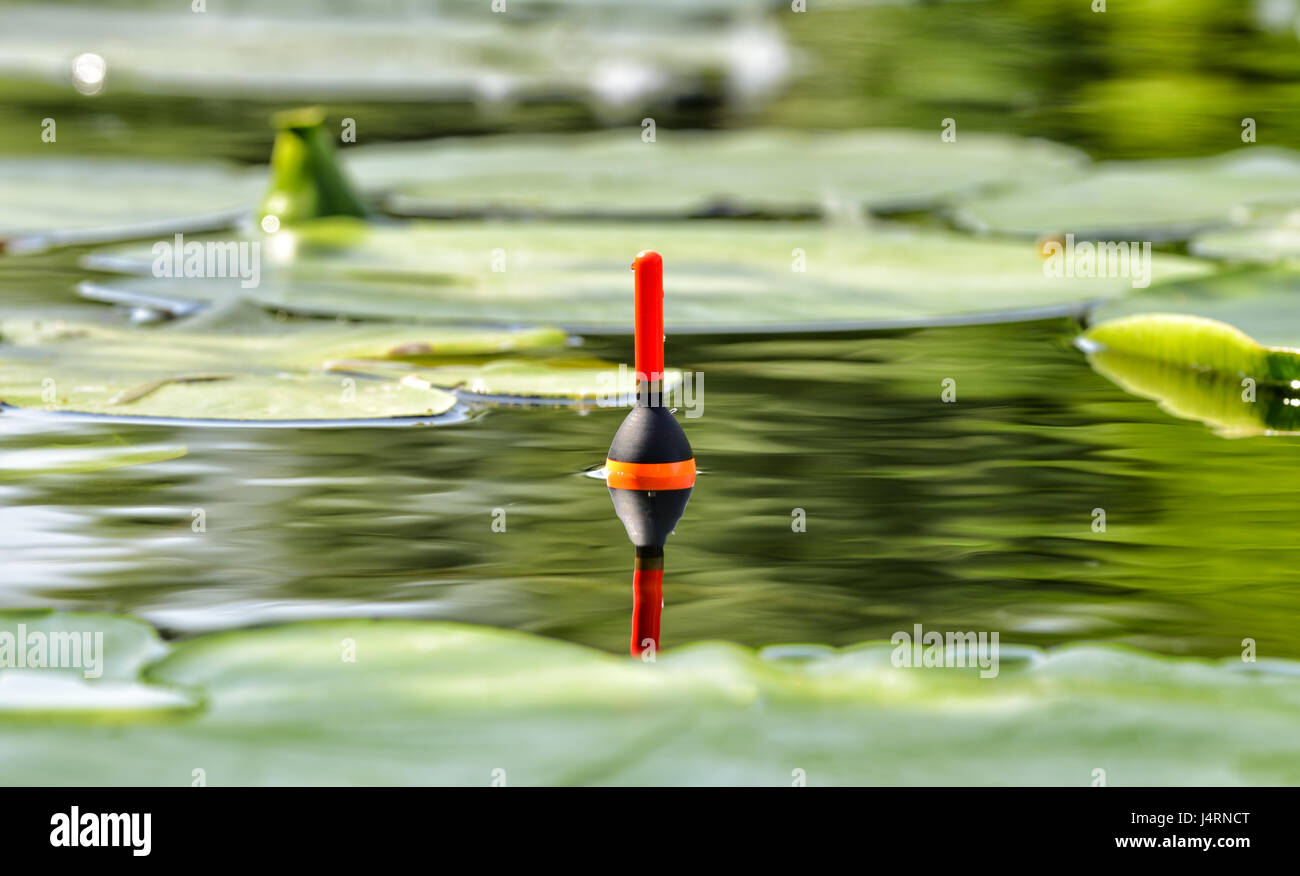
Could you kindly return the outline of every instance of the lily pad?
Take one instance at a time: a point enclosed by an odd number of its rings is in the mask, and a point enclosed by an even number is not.
[[[1089,330],[1080,340],[1094,369],[1133,393],[1158,401],[1162,408],[1179,417],[1198,420],[1215,427],[1221,434],[1232,437],[1300,431],[1300,352],[1289,349],[1264,347],[1237,329],[1214,320],[1175,314],[1146,314],[1105,322]]]
[[[107,614],[40,610],[0,613],[0,722],[10,716],[47,719],[76,717],[90,726],[108,721],[153,719],[195,709],[197,700],[183,690],[139,681],[139,667],[164,655],[167,649],[151,626],[133,617]]]
[[[346,152],[346,165],[364,187],[390,190],[386,209],[401,215],[443,216],[482,213],[532,213],[574,216],[672,216],[730,213],[790,215],[844,207],[885,211],[932,208],[957,195],[974,194],[996,184],[1033,181],[1039,184],[1078,172],[1086,161],[1082,154],[1057,144],[989,134],[964,135],[958,143],[943,143],[937,134],[887,130],[815,133],[764,129],[730,133],[659,131],[654,143],[642,142],[640,127],[617,131],[574,135],[502,136],[356,148]]]
[[[5,403],[19,407],[130,418],[233,422],[355,422],[392,418],[430,417],[447,412],[455,405],[455,398],[436,389],[424,390],[400,384],[380,384],[355,387],[354,395],[337,379],[287,373],[194,375],[182,372],[162,379],[118,371],[54,371],[49,365],[21,368],[8,363],[0,388]],[[51,373],[59,373],[60,394],[49,404],[41,394],[41,381]]]
[[[6,682],[0,679],[0,777],[12,784],[188,785],[199,767],[210,785],[490,784],[495,776],[511,785],[737,784],[787,786],[800,770],[810,785],[941,784],[1088,784],[1099,765],[1114,785],[1289,783],[1300,773],[1300,746],[1291,730],[1300,700],[1300,676],[1294,671],[1239,671],[1240,663],[1164,658],[1120,648],[1076,645],[1048,653],[1004,647],[998,677],[981,679],[978,670],[896,668],[891,662],[892,645],[877,643],[787,659],[730,645],[704,644],[662,652],[649,664],[527,634],[444,623],[358,620],[310,623],[197,637],[174,645],[168,657],[139,665],[143,684],[195,697],[203,705],[161,722],[146,715],[118,721],[113,734],[102,733],[93,680],[86,683],[87,715],[54,720],[5,699]]]
[[[1240,226],[1209,231],[1196,236],[1188,244],[1189,251],[1196,255],[1217,260],[1249,264],[1267,264],[1300,261],[1300,210],[1269,211],[1263,216],[1250,217],[1248,223]]]
[[[1217,320],[1235,327],[1263,345],[1277,347],[1300,347],[1300,273],[1285,269],[1244,269],[1222,273],[1208,278],[1175,283],[1104,302],[1091,315],[1097,322],[1146,313],[1174,313]]]
[[[539,361],[500,359],[481,365],[447,365],[412,370],[403,363],[347,360],[330,362],[327,367],[334,371],[394,377],[414,386],[427,385],[448,389],[461,398],[509,401],[545,401],[571,403],[596,403],[602,406],[628,406],[635,400],[637,391],[635,375],[625,366],[620,368],[607,362],[585,359]],[[682,381],[682,371],[670,368],[664,373],[662,390],[670,400]]]
[[[1080,176],[1066,177],[1050,185],[1029,184],[1001,194],[970,199],[958,205],[953,212],[954,222],[969,230],[1031,236],[1072,233],[1078,236],[1106,239],[1135,239],[1155,242],[1188,238],[1199,231],[1228,225],[1234,216],[1253,208],[1300,204],[1300,153],[1268,147],[1253,147],[1215,157],[1102,163]]]
[[[151,276],[95,283],[89,290],[98,297],[186,302],[247,298],[267,308],[295,313],[388,319],[558,325],[575,331],[625,333],[632,328],[631,257],[644,248],[658,249],[666,259],[666,321],[669,331],[841,330],[992,321],[1076,313],[1088,303],[1128,293],[1136,282],[1126,277],[1049,277],[1038,249],[1031,244],[973,239],[963,235],[901,227],[827,227],[804,223],[719,221],[694,223],[410,223],[397,226],[355,223],[356,239],[326,247],[311,245],[309,229],[282,230],[264,241],[271,263],[263,267],[259,286],[244,290],[238,280],[154,278],[152,252],[147,246],[114,250],[89,257],[88,266]],[[1211,266],[1193,259],[1156,253],[1151,266],[1153,282],[1205,275]],[[326,227],[337,229],[343,220],[330,220]]]
[[[118,416],[255,421],[323,421],[434,416],[452,409],[456,398],[439,389],[391,380],[357,380],[327,374],[323,366],[331,358],[363,357],[379,361],[442,362],[532,348],[556,348],[566,341],[563,332],[546,329],[507,332],[310,323],[281,325],[258,310],[235,307],[155,330],[100,323],[50,323],[37,319],[9,319],[0,324],[0,401],[20,407]]]
[[[250,211],[265,183],[261,173],[212,164],[92,158],[45,157],[41,158],[0,158],[0,251],[24,251],[54,246],[115,241],[181,232],[199,232],[225,228]]]
[[[624,405],[635,395],[634,377],[614,363],[566,354],[567,334],[551,328],[501,330],[304,321],[280,322],[253,305],[235,301],[160,328],[142,328],[101,322],[13,318],[0,322],[0,401],[20,407],[104,415],[191,419],[354,422],[387,417],[426,417],[450,411],[456,395],[510,403],[543,400]],[[540,354],[541,359],[496,358],[510,353]],[[680,380],[680,372],[671,372],[666,382],[670,391]]]

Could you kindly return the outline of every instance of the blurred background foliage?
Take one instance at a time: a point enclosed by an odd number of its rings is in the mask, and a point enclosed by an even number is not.
[[[865,125],[937,127],[941,118],[952,117],[969,128],[998,130],[1067,141],[1101,158],[1212,154],[1239,146],[1242,117],[1252,117],[1275,145],[1296,142],[1300,120],[1293,111],[1300,93],[1300,54],[1296,50],[1300,5],[1290,0],[1223,2],[1216,0],[1139,0],[1109,4],[1106,13],[1093,12],[1090,3],[1052,0],[940,3],[921,11],[908,5],[835,9],[779,18],[799,57],[798,72],[787,91],[764,114],[764,121],[820,128]]]
[[[46,37],[91,7],[0,2],[0,153],[32,152],[42,145],[32,117],[58,118],[63,149],[104,153],[266,160],[272,135],[264,119],[292,99],[319,101],[331,118],[354,117],[364,142],[505,131],[561,131],[637,123],[646,114],[666,127],[727,128],[763,124],[804,128],[908,127],[937,130],[943,118],[956,118],[960,130],[992,130],[1064,140],[1101,159],[1212,154],[1238,147],[1243,117],[1256,119],[1260,142],[1283,145],[1300,139],[1300,54],[1297,50],[1298,0],[1124,0],[1095,13],[1089,0],[957,0],[953,2],[812,2],[805,13],[768,0],[710,0],[649,4],[618,0],[509,0],[505,15],[491,12],[491,3],[436,0],[358,4],[295,0],[286,4],[212,3],[201,19],[184,1],[114,0],[93,6],[95,38],[104,42],[110,70],[104,91],[90,98],[71,88],[60,42]],[[256,76],[275,67],[344,62],[353,51],[361,74],[323,93],[320,85],[277,81],[273,90]],[[238,89],[186,90],[209,61],[245,69],[251,78]],[[113,48],[134,31],[141,45],[143,21],[172,57],[115,60]],[[547,72],[567,58],[591,60],[604,81],[584,89]],[[474,78],[475,65],[507,71],[513,79]],[[366,77],[382,67],[386,87],[382,90],[368,88]],[[311,51],[293,34],[312,27]],[[385,26],[410,38],[381,40]]]

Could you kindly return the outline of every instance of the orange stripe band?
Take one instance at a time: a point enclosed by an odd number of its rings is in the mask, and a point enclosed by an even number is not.
[[[694,458],[682,461],[669,463],[633,463],[607,459],[605,465],[607,485],[612,488],[636,490],[673,490],[689,488],[693,486],[696,476],[696,466]]]

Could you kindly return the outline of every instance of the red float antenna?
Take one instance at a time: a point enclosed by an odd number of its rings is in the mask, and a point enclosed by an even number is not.
[[[664,373],[663,260],[657,252],[646,250],[636,256],[632,265],[635,283],[635,368],[637,376],[640,403],[647,405],[651,400],[642,381],[647,382],[653,387],[661,387]]]

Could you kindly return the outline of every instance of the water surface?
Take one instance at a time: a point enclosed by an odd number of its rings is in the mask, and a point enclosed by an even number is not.
[[[1179,420],[1094,373],[1071,343],[1080,327],[1065,319],[1009,325],[783,337],[669,337],[669,363],[704,373],[703,416],[682,419],[704,473],[667,552],[663,646],[716,638],[757,645],[787,641],[846,645],[912,628],[1000,631],[1003,640],[1045,645],[1081,640],[1123,642],[1164,653],[1228,656],[1254,637],[1263,657],[1300,657],[1300,639],[1285,619],[1300,610],[1292,525],[1298,514],[1295,437],[1221,438],[1199,423]],[[482,406],[460,424],[400,429],[269,430],[122,424],[0,414],[0,608],[46,606],[138,613],[173,635],[328,616],[396,616],[445,619],[517,628],[622,652],[629,624],[632,551],[602,483],[583,474],[600,464],[623,411]],[[623,362],[630,356],[630,338],[586,338],[584,352]],[[7,301],[32,293],[31,271],[0,278]],[[66,278],[53,268],[38,273],[63,290]],[[955,380],[956,402],[940,399],[944,380]],[[1095,508],[1105,510],[1105,532],[1094,531]],[[798,508],[806,517],[806,532],[791,527]]]

